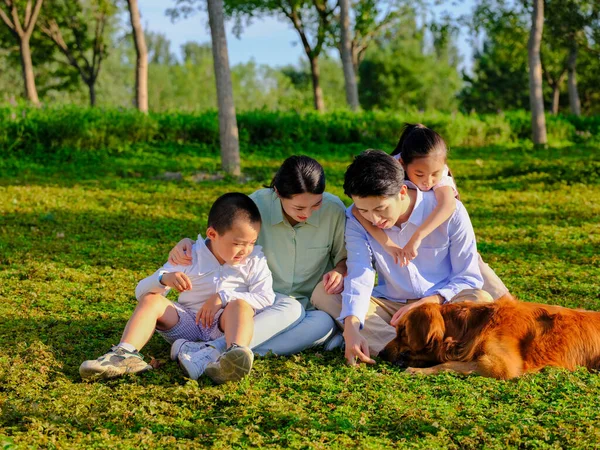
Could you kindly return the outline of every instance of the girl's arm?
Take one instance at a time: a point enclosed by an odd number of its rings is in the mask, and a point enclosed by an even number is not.
[[[400,263],[401,265],[405,265],[403,258],[403,249],[393,242],[383,230],[374,226],[360,214],[354,206],[352,208],[352,212],[354,216],[368,233],[383,247],[385,251],[393,257],[396,264]]]
[[[438,227],[452,216],[456,208],[455,189],[451,186],[443,186],[435,189],[434,193],[437,201],[437,206],[417,229],[404,248],[404,251],[408,259],[414,259],[418,254],[417,250],[420,245],[422,240],[434,231]]]

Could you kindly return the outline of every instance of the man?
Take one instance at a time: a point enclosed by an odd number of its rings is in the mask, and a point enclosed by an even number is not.
[[[423,240],[417,257],[404,267],[396,264],[393,259],[353,216],[351,205],[346,212],[347,219],[345,236],[348,255],[347,265],[348,269],[343,294],[327,295],[321,283],[315,289],[311,301],[318,309],[326,311],[340,322],[344,329],[345,357],[352,366],[358,361],[374,363],[373,359],[396,334],[394,326],[402,315],[411,309],[428,302],[442,303],[467,300],[488,302],[493,301],[492,295],[482,289],[484,281],[480,271],[474,233],[468,214],[461,202],[457,201],[456,209],[450,218]],[[437,205],[434,193],[408,188],[402,166],[390,155],[378,150],[367,150],[355,158],[345,174],[344,191],[354,202],[354,206],[364,218],[381,227],[395,244],[403,247],[422,222]],[[490,269],[486,268],[493,279],[493,286],[501,295],[507,291],[504,285]],[[379,283],[373,288],[377,273]]]

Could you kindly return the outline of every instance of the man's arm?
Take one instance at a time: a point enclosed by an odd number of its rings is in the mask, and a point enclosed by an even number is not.
[[[373,290],[375,278],[375,270],[372,263],[372,251],[368,241],[367,232],[358,222],[355,218],[347,216],[345,235],[346,246],[348,257],[346,262],[347,266],[347,276],[344,283],[344,289],[342,295],[342,309],[341,314],[338,320],[343,323],[345,318],[349,316],[354,316],[358,318],[362,329],[369,306],[370,298]]]
[[[475,236],[470,219],[466,210],[462,204],[458,201],[456,211],[450,219],[448,223],[449,249],[449,254],[451,265],[451,272],[448,283],[445,287],[438,289],[435,293],[440,294],[446,301],[450,301],[453,297],[465,289],[480,289],[483,285],[483,279],[479,269]]]

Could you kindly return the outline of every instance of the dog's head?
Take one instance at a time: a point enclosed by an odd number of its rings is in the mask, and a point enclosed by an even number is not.
[[[428,367],[439,363],[438,350],[443,340],[445,332],[445,324],[440,309],[440,305],[434,304],[425,304],[411,310],[402,316],[397,326],[397,334],[395,339],[388,343],[379,356],[383,359],[391,362],[401,367]]]

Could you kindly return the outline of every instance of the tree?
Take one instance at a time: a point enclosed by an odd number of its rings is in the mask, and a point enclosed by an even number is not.
[[[374,41],[367,51],[364,59],[359,68],[359,90],[361,106],[366,109],[385,109],[404,110],[417,108],[421,110],[429,110],[433,109],[451,111],[456,107],[456,95],[461,86],[457,67],[458,59],[450,56],[457,53],[451,33],[446,39],[434,39],[434,47],[428,50],[426,43],[430,41],[430,33],[425,26],[418,26],[415,14],[408,15]]]
[[[136,105],[141,112],[148,113],[148,55],[144,33],[142,28],[139,10],[137,0],[127,0],[129,9],[134,41],[136,52]]]
[[[17,7],[17,0],[5,0],[5,3],[8,8],[9,17],[2,7],[0,7],[0,17],[12,33],[19,43],[20,49],[22,72],[23,76],[25,97],[35,105],[39,105],[39,100],[34,77],[33,66],[31,55],[30,40],[34,29],[42,6],[43,0],[36,0],[33,6],[31,0],[27,0],[24,18],[22,24]]]
[[[89,3],[85,3],[81,0],[49,0],[49,14],[43,16],[41,21],[40,28],[45,35],[50,38],[66,58],[68,64],[75,68],[88,88],[91,107],[96,104],[96,95],[95,86],[103,61],[106,57],[106,31],[109,20],[116,14],[116,7],[108,0],[94,0]]]
[[[348,104],[353,111],[357,110],[359,106],[358,95],[358,89],[354,67],[352,59],[352,45],[349,10],[350,8],[350,0],[339,0],[340,6],[340,26],[341,32],[340,47],[340,51],[344,74],[346,98]]]
[[[535,145],[546,145],[547,141],[542,81],[542,70],[540,52],[543,31],[544,13],[544,0],[533,0],[533,6],[531,16],[531,26],[528,44],[529,82],[530,90],[530,102],[532,126],[532,137]]]
[[[238,128],[234,101],[225,30],[225,17],[223,0],[207,0],[207,8],[211,33],[213,60],[216,83],[220,136],[222,169],[232,175],[237,176],[241,175]],[[187,16],[193,12],[195,0],[176,0],[179,8],[171,9],[167,12],[174,20],[181,15]]]
[[[222,0],[207,0],[209,20],[211,32],[214,67],[217,89],[217,96],[219,108],[219,118],[221,153],[222,167],[227,173],[237,176],[241,175],[238,130],[233,94],[224,21],[224,10]]]
[[[302,46],[310,64],[314,104],[314,108],[318,111],[325,111],[325,105],[320,80],[320,74],[319,57],[331,36],[332,25],[335,20],[334,12],[338,3],[329,4],[328,0],[228,0],[225,5],[228,15],[234,17],[238,23],[237,30],[241,29],[240,25],[243,19],[264,16],[276,15],[289,20],[299,36]]]

